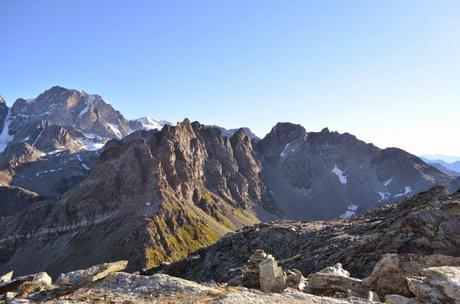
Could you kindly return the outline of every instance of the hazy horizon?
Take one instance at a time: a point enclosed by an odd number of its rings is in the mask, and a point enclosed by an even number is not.
[[[128,118],[147,116],[175,122],[187,117],[205,124],[219,125],[226,128],[249,127],[261,138],[280,120],[303,125],[309,131],[319,131],[323,128],[354,134],[360,139],[380,147],[398,147],[416,155],[429,154],[460,156],[460,143],[454,141],[460,110],[460,18],[460,3],[453,1],[401,1],[396,4],[358,1],[341,2],[269,1],[194,2],[178,1],[137,1],[130,3],[119,1],[89,1],[67,2],[47,1],[5,1],[1,3],[0,31],[4,47],[0,49],[0,92],[10,106],[17,97],[33,98],[55,84],[100,95]]]

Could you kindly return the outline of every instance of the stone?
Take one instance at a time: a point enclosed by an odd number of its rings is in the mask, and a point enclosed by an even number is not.
[[[284,274],[283,270],[278,264],[274,257],[269,255],[258,264],[259,269],[260,281],[260,287],[261,291],[266,292],[280,292],[286,288],[286,278]]]
[[[101,279],[107,276],[112,273],[121,271],[125,269],[128,265],[128,261],[124,260],[110,263],[106,263],[94,266],[84,270],[79,270],[70,272],[65,274],[61,274],[56,281],[57,286],[81,285],[90,282],[96,281]]]
[[[413,295],[419,300],[423,302],[427,302],[435,304],[440,304],[444,303],[443,300],[445,298],[443,294],[440,289],[435,286],[430,285],[423,277],[411,277],[406,279],[408,288]]]
[[[454,267],[445,266],[441,267],[432,267],[421,270],[421,276],[417,277],[410,277],[406,279],[408,288],[416,298],[422,302],[427,301],[434,303],[449,303],[460,302],[460,267]]]
[[[347,270],[343,269],[343,267],[341,263],[336,263],[335,265],[328,267],[325,268],[315,273],[320,274],[325,274],[343,277],[350,277],[350,273]]]
[[[10,281],[0,284],[0,294],[5,294],[10,293],[10,295],[15,294],[15,297],[22,298],[26,298],[32,293],[36,292],[52,287],[52,280],[50,276],[45,272],[42,272],[31,275],[18,277]]]
[[[376,292],[370,291],[368,291],[368,297],[366,298],[372,302],[379,303],[380,301],[380,299]]]
[[[11,271],[1,276],[0,277],[0,284],[10,281],[11,281],[11,280],[13,276],[13,271]]]
[[[302,273],[298,270],[296,269],[292,269],[287,272],[285,282],[286,280],[286,286],[292,288],[299,290],[302,290],[304,286],[303,277]]]
[[[385,296],[385,303],[388,304],[418,304],[419,302],[415,299],[406,297],[399,295],[394,294],[390,294]]]
[[[421,271],[425,268],[435,266],[439,266],[460,265],[460,258],[456,257],[441,255],[436,255],[420,256],[413,254],[386,254],[378,261],[369,277],[363,280],[363,282],[370,290],[374,290],[383,298],[388,294],[399,294],[410,298],[412,294],[406,283],[406,277],[419,276]]]
[[[333,266],[324,268],[318,272],[308,275],[306,285],[304,289],[306,291],[317,295],[334,296],[337,292],[342,293],[351,293],[355,296],[363,297],[367,298],[369,296],[367,287],[362,284],[362,280],[349,277],[349,273],[343,269],[340,263]]]
[[[433,267],[427,268],[422,270],[421,273],[431,285],[436,286],[442,289],[446,296],[456,301],[460,301],[460,267],[441,266],[443,267]]]

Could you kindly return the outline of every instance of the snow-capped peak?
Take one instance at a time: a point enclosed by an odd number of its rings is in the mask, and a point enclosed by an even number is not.
[[[167,122],[161,120],[157,120],[150,117],[145,116],[137,119],[135,121],[139,122],[142,124],[142,128],[147,130],[154,129],[161,129]]]

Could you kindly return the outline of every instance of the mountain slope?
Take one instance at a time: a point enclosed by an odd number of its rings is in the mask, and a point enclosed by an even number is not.
[[[301,220],[310,219],[329,219],[341,216],[346,217],[381,204],[392,202],[439,184],[450,184],[451,178],[433,167],[426,164],[417,157],[397,148],[380,149],[372,145],[359,140],[354,136],[347,133],[341,134],[324,129],[320,132],[308,132],[301,126],[288,123],[278,123],[265,138],[256,143],[256,149],[261,159],[264,179],[280,209],[284,212],[285,218]]]
[[[19,274],[44,269],[55,275],[63,271],[74,269],[113,259],[129,259],[132,269],[155,265],[163,261],[176,260],[206,245],[210,245],[227,232],[259,221],[251,210],[271,205],[265,197],[265,190],[258,176],[258,163],[254,158],[250,141],[241,131],[228,140],[218,129],[210,128],[186,120],[174,127],[166,126],[160,131],[140,131],[132,134],[121,141],[113,140],[108,143],[89,177],[74,187],[55,203],[42,204],[28,208],[15,216],[2,218],[0,224],[4,232],[0,241],[1,271],[13,267]]]
[[[127,120],[109,104],[104,101],[99,95],[88,94],[83,91],[73,90],[56,86],[40,94],[37,98],[27,100],[20,98],[15,101],[11,109],[7,108],[4,102],[0,102],[0,118],[2,129],[0,137],[0,185],[9,186],[19,186],[38,193],[50,199],[58,197],[85,178],[98,154],[97,150],[101,148],[108,139],[125,137],[130,131]],[[26,204],[17,204],[19,211]],[[1,121],[3,116],[7,117]]]
[[[225,236],[214,245],[196,252],[193,257],[169,265],[165,265],[145,272],[149,274],[160,272],[199,281],[215,280],[219,282],[226,282],[237,274],[238,269],[246,264],[251,254],[257,249],[262,249],[273,254],[281,263],[285,269],[298,269],[305,275],[318,271],[328,266],[340,263],[355,277],[363,278],[370,274],[374,266],[385,253],[411,253],[419,255],[439,254],[460,256],[459,226],[460,222],[460,192],[450,195],[445,187],[434,187],[429,191],[421,193],[398,204],[383,207],[365,212],[354,218],[345,220],[302,222],[282,221],[255,225]]]

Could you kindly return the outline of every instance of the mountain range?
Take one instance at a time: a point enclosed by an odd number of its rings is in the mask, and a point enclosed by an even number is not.
[[[326,128],[319,132],[307,132],[301,125],[278,122],[264,138],[259,139],[247,128],[227,130],[217,126],[208,126],[185,119],[175,125],[165,121],[146,118],[128,120],[101,97],[77,90],[53,87],[32,100],[18,99],[9,109],[2,99],[0,103],[0,209],[4,210],[0,216],[0,272],[12,269],[21,274],[46,270],[52,275],[109,261],[124,259],[129,261],[128,269],[136,270],[178,260],[203,247],[211,245],[227,233],[249,225],[272,220],[322,220],[351,217],[366,210],[398,201],[436,185],[445,185],[454,190],[460,180],[426,163],[416,156],[397,148],[380,149],[347,133],[333,132]]]

